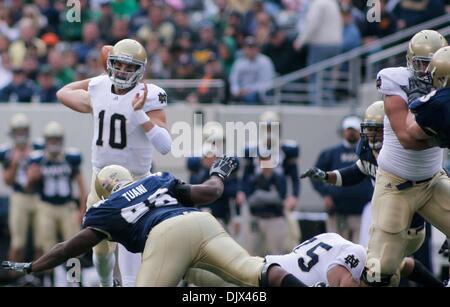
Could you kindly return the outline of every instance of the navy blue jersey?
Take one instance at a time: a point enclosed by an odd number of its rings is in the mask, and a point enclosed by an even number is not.
[[[27,183],[27,179],[26,170],[29,162],[28,158],[20,161],[18,165],[12,188],[15,192],[24,192],[24,188]],[[0,162],[3,166],[4,170],[10,167],[12,160],[12,156],[14,148],[13,145],[7,144],[0,147]],[[35,141],[32,145],[32,150],[39,150],[43,148],[43,144]]]
[[[361,162],[365,172],[372,180],[375,180],[376,173],[378,166],[377,161],[372,149],[370,147],[367,140],[361,140],[358,144],[356,151],[357,156],[358,155],[359,159]]]
[[[118,242],[125,246],[131,253],[143,252],[149,232],[158,224],[167,219],[176,216],[192,211],[198,211],[198,209],[190,207],[184,207],[175,197],[174,187],[179,183],[179,180],[169,173],[161,173],[159,172],[139,180],[120,190],[114,193],[107,199],[94,204],[87,212],[83,224],[84,228],[88,227],[99,231],[103,233],[107,236],[108,240]]]
[[[42,200],[51,204],[58,205],[64,204],[74,199],[73,195],[72,182],[75,176],[79,173],[82,160],[81,153],[77,150],[68,150],[63,154],[61,159],[51,160],[47,158],[43,151],[36,151],[31,154],[29,164],[36,164],[40,166],[42,178],[37,184],[37,192],[39,193]]]
[[[415,116],[415,119],[419,126],[426,132],[431,135],[439,135],[448,138],[450,137],[450,88],[443,88],[429,93],[429,94],[416,99],[409,104],[409,108]]]
[[[295,141],[291,140],[283,140],[280,144],[280,156],[281,163],[280,167],[286,177],[290,179],[291,184],[292,196],[298,197],[300,193],[301,184],[300,183],[299,174],[298,159],[300,155],[300,150],[299,146]],[[258,147],[246,147],[244,150],[244,156],[246,161],[244,166],[243,181],[245,181],[249,178],[256,173],[256,167],[257,165],[254,159],[254,156],[257,155]]]

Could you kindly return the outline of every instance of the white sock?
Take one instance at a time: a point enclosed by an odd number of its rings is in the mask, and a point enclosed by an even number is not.
[[[125,247],[118,243],[118,263],[120,271],[122,282],[122,287],[134,287],[135,285],[137,275],[140,268],[141,262],[141,253],[132,253],[128,251]]]
[[[100,284],[103,287],[112,287],[113,285],[113,273],[115,262],[115,258],[114,253],[110,253],[105,255],[98,255],[95,253],[93,253],[93,263],[96,269],[99,276]]]

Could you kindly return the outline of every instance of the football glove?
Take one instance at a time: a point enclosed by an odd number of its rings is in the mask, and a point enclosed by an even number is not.
[[[210,169],[210,176],[215,175],[222,179],[222,181],[225,181],[236,168],[237,166],[237,159],[233,157],[223,157],[221,158],[216,160],[213,164]]]
[[[5,270],[10,270],[19,272],[23,272],[27,274],[31,272],[32,263],[30,262],[26,263],[7,261],[3,261],[2,264],[2,268]]]
[[[328,178],[328,174],[324,171],[318,168],[314,167],[309,169],[300,176],[301,179],[308,177],[315,181],[326,182]]]

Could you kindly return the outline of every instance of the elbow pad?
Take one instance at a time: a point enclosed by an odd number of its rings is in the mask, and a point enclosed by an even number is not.
[[[145,133],[147,137],[156,149],[162,154],[167,154],[171,149],[172,139],[169,133],[166,129],[160,127],[155,124],[153,128],[149,131]]]

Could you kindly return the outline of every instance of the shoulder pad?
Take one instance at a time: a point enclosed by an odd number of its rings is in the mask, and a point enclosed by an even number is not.
[[[144,105],[143,109],[146,113],[150,111],[164,108],[167,104],[168,99],[165,90],[158,86],[153,84],[147,84],[148,92],[147,96],[147,100]],[[142,84],[141,84],[137,86],[142,86]]]
[[[285,141],[281,144],[281,148],[287,158],[295,158],[299,157],[300,150],[298,145],[297,142],[289,140],[290,141]]]
[[[65,150],[65,157],[68,162],[72,164],[80,164],[82,160],[82,155],[80,150],[72,147]]]
[[[34,163],[39,163],[42,159],[44,155],[44,151],[42,150],[34,150],[36,151],[32,151],[29,156],[30,161]]]
[[[43,138],[40,138],[33,141],[32,145],[32,149],[35,150],[43,150],[45,146],[45,142]]]
[[[411,74],[407,68],[403,67],[394,67],[392,68],[387,68],[380,71],[377,76],[377,89],[384,95],[391,95],[400,96],[406,101],[408,101],[407,94],[403,91],[401,87],[404,86],[409,87],[409,79]]]
[[[187,168],[192,172],[198,172],[201,167],[201,158],[199,157],[188,157],[187,160]]]

